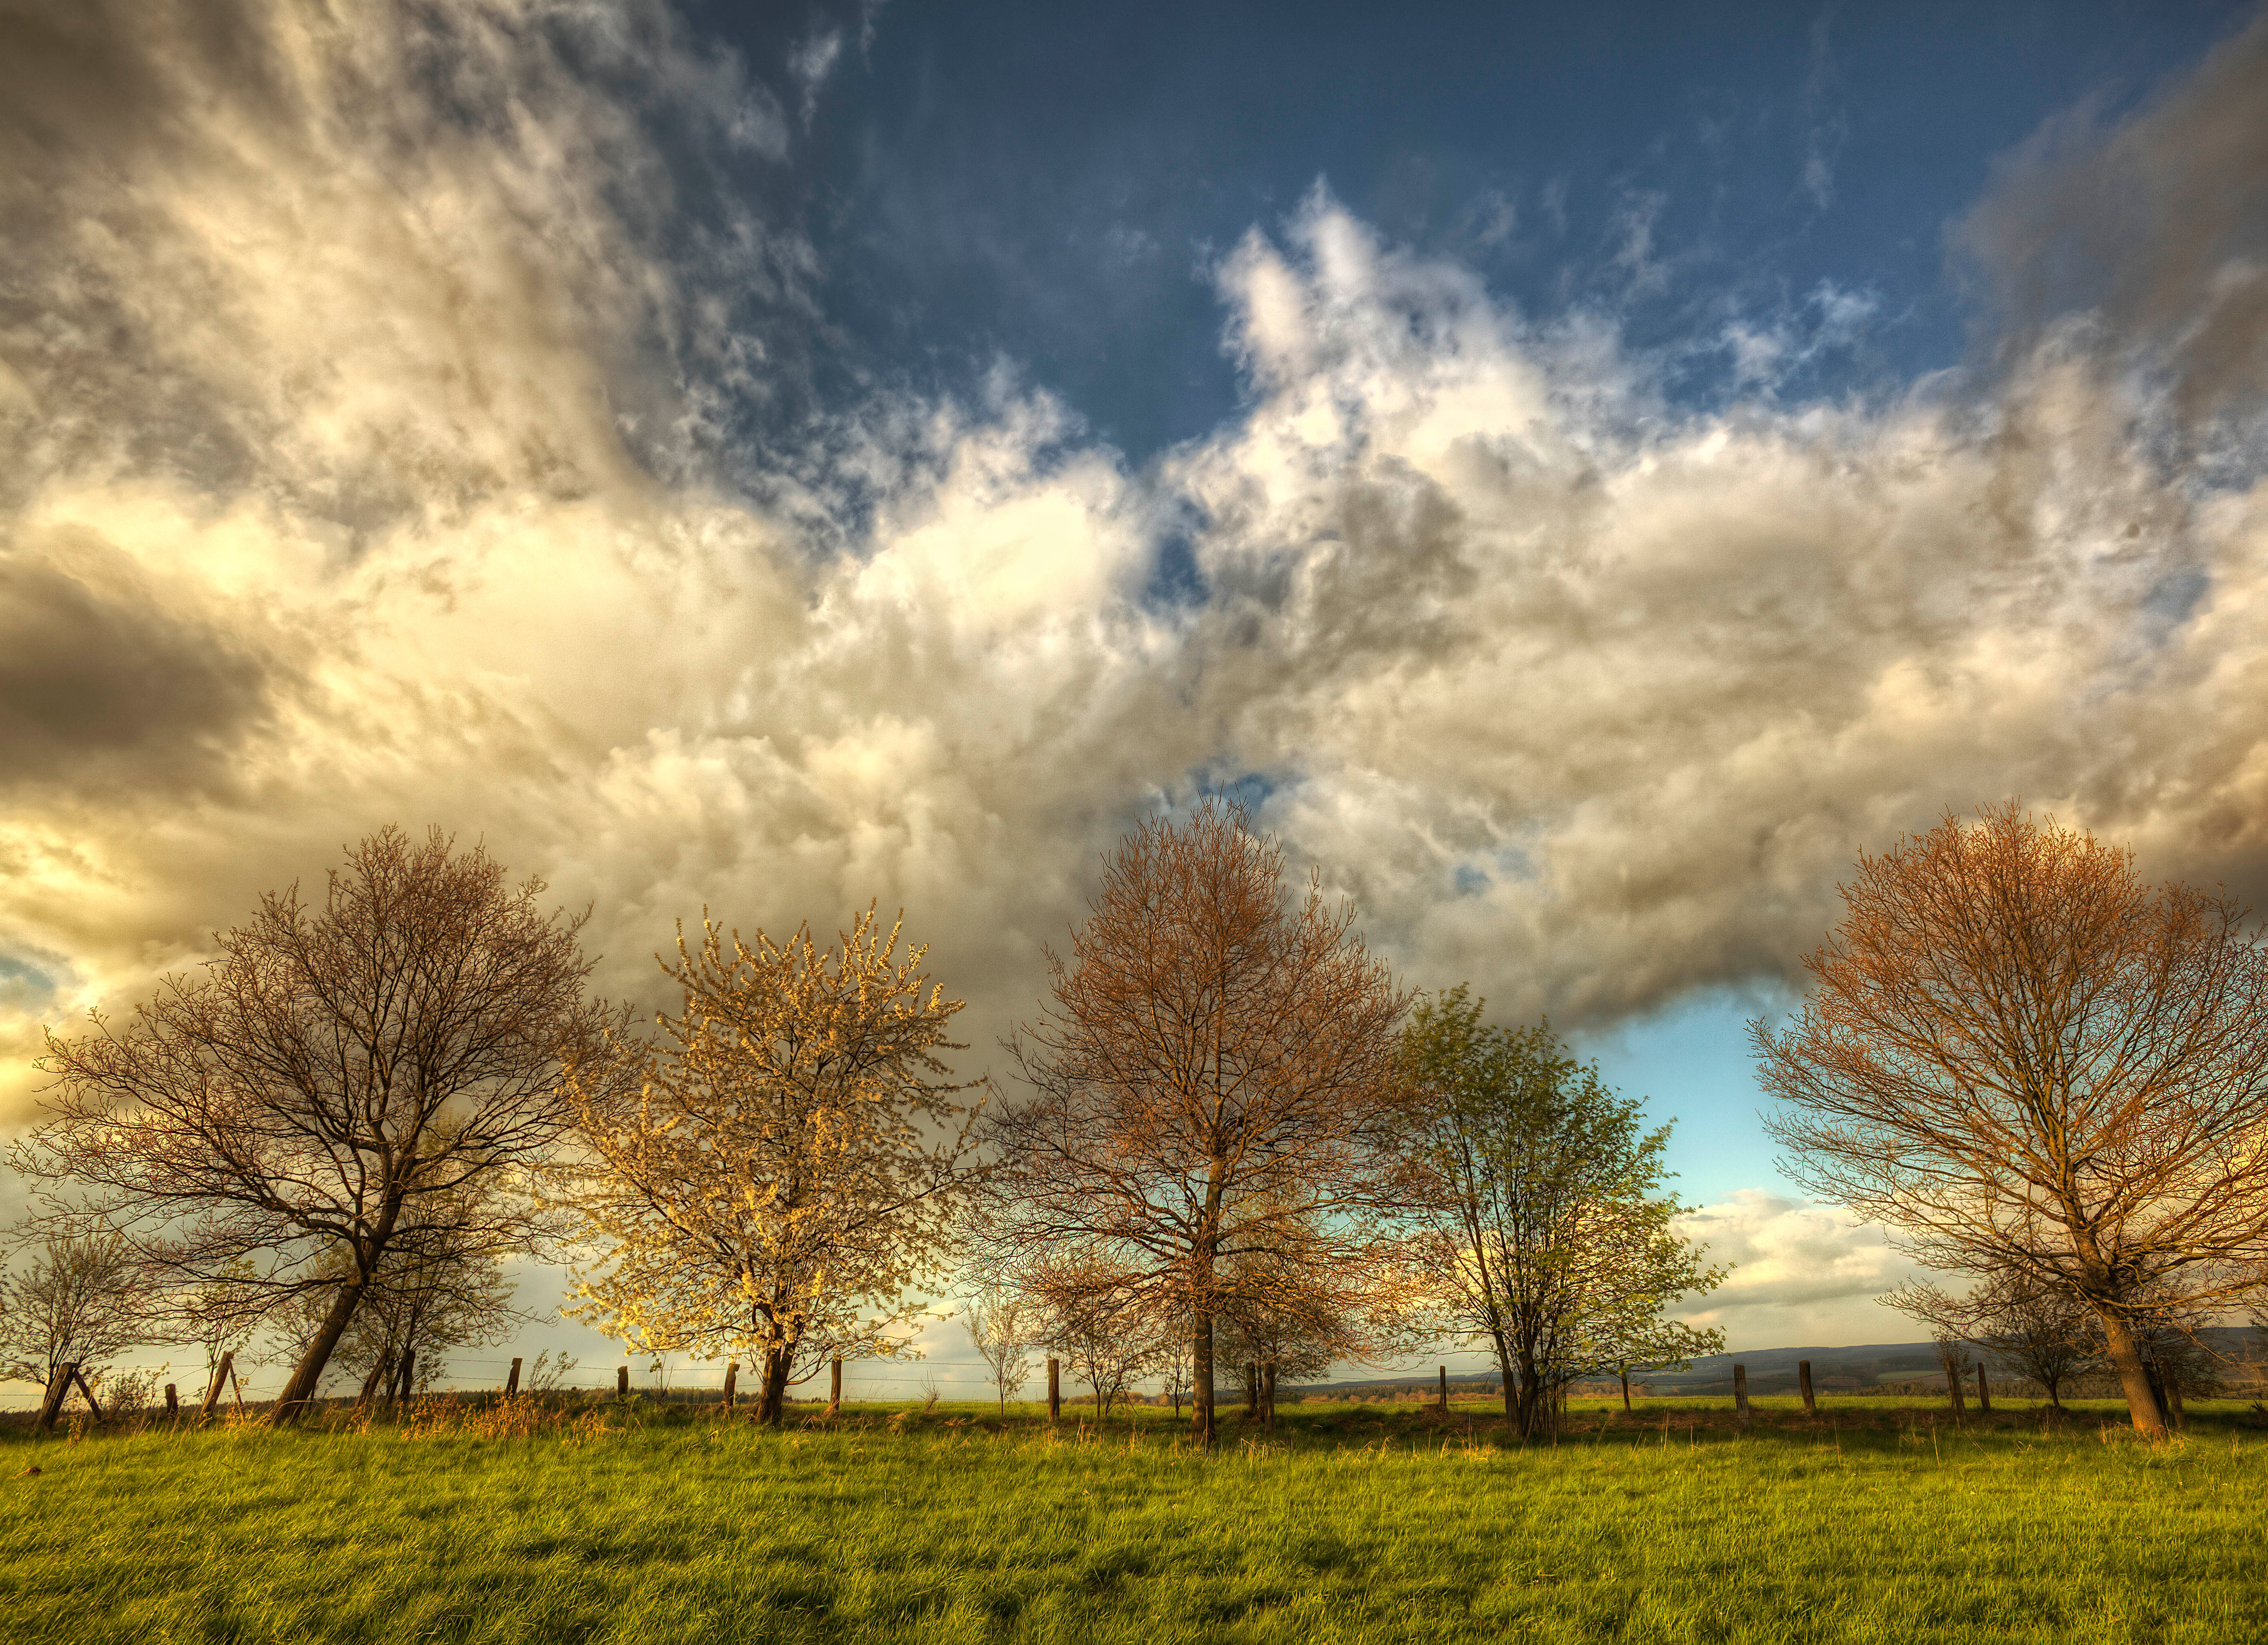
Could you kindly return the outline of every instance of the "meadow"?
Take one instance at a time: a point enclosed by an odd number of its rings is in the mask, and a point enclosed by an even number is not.
[[[1635,1415],[1579,1406],[1557,1442],[1509,1446],[1488,1407],[1462,1405],[1447,1419],[1407,1405],[1292,1406],[1276,1438],[1248,1437],[1234,1414],[1214,1456],[1195,1453],[1163,1411],[1100,1429],[1068,1413],[1061,1427],[975,1405],[851,1412],[836,1425],[769,1433],[712,1410],[432,1405],[397,1425],[343,1422],[284,1435],[226,1421],[201,1431],[0,1436],[0,1608],[14,1641],[1152,1641],[1640,1640],[1645,1641],[2228,1641],[2251,1636],[2268,1602],[2268,1434],[2249,1405],[2194,1405],[2183,1437],[2154,1448],[2124,1437],[2109,1405],[2051,1420],[2029,1406],[1955,1420],[1940,1405],[1835,1398],[1812,1420],[1773,1400],[1743,1430],[1722,1400],[1647,1401]]]

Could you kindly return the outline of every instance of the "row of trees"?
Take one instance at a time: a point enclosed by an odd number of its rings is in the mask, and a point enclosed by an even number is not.
[[[577,1314],[641,1351],[737,1357],[759,1367],[760,1414],[777,1422],[787,1389],[831,1358],[899,1354],[928,1295],[963,1269],[988,1299],[973,1324],[1001,1376],[1034,1344],[1059,1346],[1104,1406],[1138,1376],[1186,1377],[1196,1434],[1213,1437],[1217,1360],[1255,1368],[1256,1402],[1276,1381],[1453,1333],[1491,1345],[1521,1430],[1547,1426],[1569,1381],[1604,1369],[1673,1362],[1714,1340],[1662,1321],[1667,1305],[1717,1280],[1671,1233],[1660,1132],[1568,1057],[1546,1029],[1491,1029],[1462,990],[1418,1002],[1401,990],[1314,882],[1287,898],[1281,850],[1228,804],[1139,826],[1113,856],[1038,1015],[1007,1043],[1023,1088],[1012,1100],[950,1078],[952,1001],[922,969],[925,955],[867,911],[836,944],[741,937],[709,920],[663,964],[684,1003],[645,1025],[588,997],[578,918],[539,910],[540,882],[511,887],[486,853],[384,830],[351,852],[320,906],[271,895],[202,976],[172,978],[128,1021],[50,1039],[48,1118],[15,1156],[43,1193],[40,1228],[57,1240],[97,1240],[132,1277],[140,1332],[214,1342],[265,1325],[296,1350],[276,1415],[291,1420],[341,1355],[375,1388],[407,1347],[487,1328],[506,1315],[499,1268],[509,1256],[566,1250],[580,1258]]]
[[[1103,1399],[1144,1363],[1187,1364],[1196,1429],[1211,1436],[1218,1360],[1261,1372],[1381,1354],[1445,1330],[1493,1347],[1514,1422],[1534,1433],[1574,1376],[1675,1360],[1714,1342],[1664,1319],[1667,1304],[1717,1280],[1673,1234],[1660,1133],[1539,1029],[1492,1029],[1461,990],[1418,1001],[1402,992],[1314,882],[1287,900],[1281,851],[1211,802],[1139,827],[1112,858],[1038,1016],[1008,1044],[1023,1089],[1008,1102],[946,1077],[952,1002],[869,912],[835,947],[741,940],[711,924],[666,966],[685,1002],[647,1031],[586,996],[577,918],[546,913],[483,854],[385,831],[354,851],[320,908],[271,896],[201,977],[172,979],[129,1021],[49,1042],[49,1117],[16,1156],[42,1188],[48,1279],[7,1297],[11,1317],[74,1318],[71,1275],[131,1271],[145,1321],[192,1339],[285,1319],[300,1346],[277,1413],[296,1413],[342,1350],[379,1366],[439,1317],[480,1318],[499,1261],[563,1241],[602,1254],[581,1281],[585,1317],[641,1347],[751,1358],[774,1420],[786,1386],[830,1356],[898,1353],[917,1296],[959,1263],[1042,1340],[1071,1345]],[[1819,1194],[1896,1229],[1923,1262],[1967,1284],[1905,1299],[1954,1341],[2022,1354],[2052,1391],[2077,1354],[2116,1373],[2138,1428],[2160,1433],[2199,1324],[2257,1300],[2268,1278],[2268,959],[2244,909],[2222,892],[2142,883],[2129,855],[2009,804],[1862,859],[1793,1023],[1754,1028],[1784,1169]]]

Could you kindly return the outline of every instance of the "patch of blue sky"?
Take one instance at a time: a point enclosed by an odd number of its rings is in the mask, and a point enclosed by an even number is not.
[[[1247,232],[1278,232],[1317,181],[1393,243],[1474,269],[1498,300],[1538,321],[1589,314],[1659,363],[1671,402],[1702,409],[1740,392],[1829,398],[1960,364],[1974,338],[1962,281],[1948,277],[1948,231],[1990,181],[1996,159],[2079,101],[2113,119],[2248,19],[2250,4],[1978,5],[1940,0],[1859,10],[1783,0],[1731,8],[1627,0],[1573,8],[1257,4],[1225,7],[1187,0],[1065,7],[1027,0],[865,13],[849,0],[818,0],[811,9],[703,7],[695,14],[806,114],[803,138],[752,165],[751,179],[808,240],[821,328],[792,314],[776,342],[812,350],[818,380],[950,392],[1014,359],[1135,463],[1231,418],[1251,388],[1223,347],[1217,271]],[[817,29],[862,40],[820,84],[792,70]],[[776,370],[761,374],[767,401],[792,406]]]
[[[1655,1125],[1675,1119],[1669,1151],[1669,1165],[1679,1176],[1674,1190],[1690,1203],[1719,1202],[1737,1190],[1759,1188],[1795,1197],[1800,1191],[1778,1170],[1758,1132],[1757,1114],[1769,1102],[1756,1084],[1749,1024],[1759,1017],[1775,1028],[1785,1022],[1795,1001],[1776,990],[1718,989],[1692,993],[1621,1024],[1572,1036],[1579,1054],[1596,1060],[1607,1082],[1643,1102],[1648,1118]]]
[[[0,952],[0,1008],[35,1016],[53,1007],[63,993],[69,974],[68,968],[59,958],[42,955],[36,960],[22,953]]]

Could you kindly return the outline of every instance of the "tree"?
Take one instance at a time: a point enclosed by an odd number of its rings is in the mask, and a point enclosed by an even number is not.
[[[1208,798],[1179,820],[1160,815],[1141,822],[1112,855],[1068,960],[1049,952],[1050,996],[1038,1022],[1022,1026],[1009,1045],[1032,1095],[991,1118],[985,1133],[999,1161],[981,1238],[988,1260],[1005,1271],[1038,1251],[1078,1250],[1081,1279],[1099,1307],[1137,1306],[1153,1320],[1188,1319],[1192,1336],[1194,1433],[1206,1445],[1214,1440],[1214,1329],[1238,1273],[1264,1284],[1270,1268],[1233,1269],[1237,1258],[1300,1255],[1349,1311],[1359,1306],[1377,1266],[1397,1161],[1384,1145],[1395,1032],[1406,1001],[1352,931],[1351,911],[1329,911],[1315,881],[1295,909],[1286,897],[1281,847],[1252,833],[1240,808]]]
[[[119,1228],[140,1265],[185,1308],[210,1285],[263,1312],[314,1291],[329,1302],[276,1401],[273,1419],[288,1423],[305,1408],[372,1279],[409,1228],[416,1201],[482,1186],[490,1217],[480,1237],[498,1245],[528,1239],[526,1178],[570,1121],[562,1073],[595,1056],[608,1014],[582,992],[590,967],[576,943],[584,918],[539,911],[540,880],[513,889],[481,847],[460,854],[438,830],[420,846],[390,826],[350,850],[318,910],[303,904],[297,888],[265,896],[251,923],[224,933],[203,977],[171,977],[122,1028],[97,1014],[80,1036],[49,1036],[43,1066],[56,1076],[45,1120],[18,1154],[19,1166],[48,1185],[52,1221],[102,1218]]]
[[[942,1272],[952,1217],[967,1193],[969,1109],[952,1099],[969,1087],[945,1081],[948,1022],[961,1007],[921,972],[925,947],[899,955],[900,926],[881,933],[870,908],[833,948],[818,949],[806,925],[782,945],[757,932],[753,948],[705,919],[697,950],[679,935],[677,964],[663,968],[684,990],[681,1015],[658,1015],[659,1042],[614,1041],[617,1068],[578,1096],[578,1132],[592,1157],[570,1201],[586,1234],[612,1246],[600,1267],[583,1279],[578,1314],[643,1352],[744,1353],[761,1366],[759,1420],[778,1425],[787,1387],[834,1357],[892,1357],[904,1349],[895,1331],[924,1313],[908,1290]]]
[[[1086,1383],[1093,1392],[1098,1424],[1107,1419],[1110,1407],[1135,1381],[1163,1367],[1168,1349],[1158,1321],[1120,1289],[1101,1285],[1079,1272],[1086,1265],[1075,1257],[1042,1264],[1029,1278],[1042,1307],[1042,1340],[1068,1363],[1075,1377]]]
[[[2047,1287],[2021,1272],[2005,1271],[1990,1275],[1967,1296],[1953,1296],[1931,1281],[1910,1280],[1879,1300],[1929,1325],[1936,1335],[1950,1334],[1975,1343],[2007,1370],[2038,1383],[2059,1412],[2062,1387],[2095,1364],[2095,1354],[2088,1339],[2092,1315],[2069,1293]]]
[[[1568,1383],[1596,1371],[1672,1364],[1721,1346],[1721,1338],[1661,1317],[1683,1295],[1711,1290],[1722,1280],[1670,1226],[1685,1207],[1660,1192],[1669,1126],[1641,1131],[1639,1103],[1607,1088],[1594,1066],[1578,1065],[1545,1025],[1514,1029],[1488,1027],[1462,985],[1418,1007],[1402,1042],[1403,1142],[1426,1187],[1412,1202],[1424,1228],[1418,1247],[1442,1317],[1456,1335],[1488,1342],[1498,1360],[1508,1423],[1525,1438],[1539,1435],[1556,1419]]]
[[[2141,883],[2128,852],[2025,815],[2013,800],[1966,823],[1953,816],[1880,857],[1861,854],[1840,923],[1806,963],[1813,992],[1788,1029],[1751,1025],[1762,1085],[1779,1101],[1766,1127],[1786,1151],[1785,1170],[1810,1191],[1899,1230],[1925,1266],[1984,1277],[2007,1271],[2082,1302],[2095,1316],[2137,1429],[2163,1434],[2139,1336],[2175,1293],[2201,1302],[2243,1295],[2268,1265],[2268,964],[2238,904],[2218,892]]]
[[[1035,1339],[1035,1309],[1022,1297],[995,1285],[985,1288],[968,1303],[965,1322],[974,1346],[987,1366],[998,1394],[1001,1416],[1005,1417],[1006,1395],[1012,1390],[1020,1389],[1032,1374],[1029,1349]]]
[[[1182,1405],[1191,1396],[1193,1361],[1193,1333],[1188,1320],[1169,1318],[1160,1324],[1157,1371],[1160,1383],[1160,1397],[1170,1403],[1174,1419],[1178,1421]],[[2262,1334],[2268,1337],[2268,1327],[2263,1327]]]
[[[130,1248],[114,1231],[99,1228],[86,1233],[50,1235],[24,1268],[0,1275],[0,1377],[48,1386],[61,1365],[79,1364],[92,1380],[102,1362],[145,1339],[137,1300],[137,1278]]]
[[[2161,1281],[2136,1332],[2138,1348],[2151,1391],[2173,1425],[2183,1423],[2184,1401],[2187,1397],[2209,1397],[2218,1391],[2228,1358],[2206,1344],[2205,1332],[2214,1322],[2214,1310],[2208,1305],[2201,1306],[2189,1290],[2173,1282]],[[2099,1320],[2088,1320],[2088,1347],[2099,1358],[2101,1353]]]
[[[365,1287],[352,1322],[334,1352],[332,1364],[365,1368],[358,1398],[366,1403],[382,1391],[405,1398],[438,1375],[439,1351],[500,1342],[532,1317],[512,1307],[512,1287],[504,1270],[504,1250],[481,1243],[481,1233],[495,1221],[489,1207],[463,1204],[464,1196],[437,1196],[414,1202],[406,1213],[409,1221]],[[286,1353],[296,1361],[328,1312],[329,1297],[321,1291],[301,1293],[262,1321],[284,1343]],[[207,1308],[217,1313],[222,1299],[215,1298]]]
[[[1219,1323],[1220,1351],[1242,1375],[1248,1411],[1257,1411],[1265,1429],[1275,1427],[1274,1395],[1279,1381],[1319,1378],[1334,1362],[1374,1361],[1417,1346],[1408,1331],[1407,1287],[1384,1280],[1370,1287],[1360,1313],[1349,1314],[1342,1287],[1310,1279],[1315,1258],[1300,1258],[1295,1244],[1293,1255],[1247,1253],[1232,1259]],[[1322,1243],[1309,1235],[1310,1251]]]

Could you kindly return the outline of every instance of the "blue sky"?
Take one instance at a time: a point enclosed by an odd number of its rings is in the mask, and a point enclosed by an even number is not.
[[[1837,299],[1872,306],[1864,336],[1830,343],[1780,387],[1788,395],[1886,388],[1962,360],[1978,321],[1947,239],[2006,156],[2046,121],[2083,107],[2113,118],[2242,26],[2251,7],[2212,4],[1837,6],[1711,5],[903,5],[835,11],[715,4],[689,14],[793,97],[796,52],[840,40],[784,184],[820,254],[827,341],[812,346],[822,403],[869,377],[955,388],[1003,360],[1064,396],[1095,432],[1138,461],[1233,417],[1243,390],[1224,350],[1211,269],[1248,229],[1285,219],[1320,179],[1351,212],[1397,243],[1459,259],[1531,316],[1587,306],[1610,312],[1633,343],[1677,357],[1667,381],[1680,400],[1706,403],[1735,387],[1718,333],[1729,317],[1784,314],[1817,332]]]
[[[583,906],[609,995],[657,1006],[650,955],[701,908],[772,931],[898,906],[967,1008],[972,1070],[1030,1006],[1108,847],[1132,817],[1233,785],[1414,986],[1469,982],[1508,1021],[1549,1016],[1664,1118],[1697,1235],[1744,1266],[1714,1316],[1742,1342],[1874,1340],[1895,1255],[1777,1177],[1756,1124],[1742,1022],[1789,1007],[1854,854],[2009,794],[2132,845],[2147,873],[2268,889],[2268,23],[2253,5],[1288,7],[360,1],[320,15],[289,0],[230,0],[182,12],[57,0],[11,17],[0,58],[0,1118],[29,1118],[41,1030],[144,997],[272,890],[386,822],[452,828]]]

